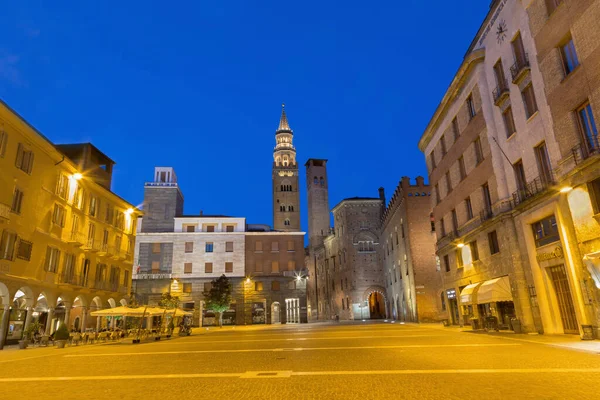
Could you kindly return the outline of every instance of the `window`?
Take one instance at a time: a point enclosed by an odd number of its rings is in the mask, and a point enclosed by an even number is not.
[[[457,118],[455,117],[452,121],[452,129],[454,136],[455,143],[457,141],[460,135],[459,127]]]
[[[502,61],[501,58],[493,67],[499,91],[499,93],[501,93],[506,90],[508,90],[508,87],[504,72]]]
[[[432,212],[431,214],[430,212],[430,218],[431,232],[435,232],[435,219]]]
[[[489,186],[486,182],[486,184],[482,185],[482,192],[484,204],[484,209],[488,214],[491,213],[492,209],[492,205],[491,196],[489,188]]]
[[[450,271],[450,267],[449,256],[445,254],[443,258],[444,260],[445,271],[448,272]]]
[[[358,248],[359,246],[358,252],[374,252],[374,242],[370,241],[359,241],[358,244]]]
[[[16,256],[18,259],[22,259],[28,261],[30,261],[31,257],[32,247],[32,242],[26,241],[21,239],[20,238]]]
[[[476,165],[479,165],[484,159],[483,155],[483,151],[480,138],[479,137],[473,142],[474,144],[474,149],[475,153]]]
[[[527,119],[531,118],[538,110],[537,104],[532,84],[528,84],[522,92],[522,96],[525,108]]]
[[[490,251],[490,254],[494,254],[499,253],[500,250],[496,231],[493,231],[488,233],[488,239]]]
[[[287,251],[290,252],[294,252],[295,250],[295,242],[293,241],[288,241],[287,244]]]
[[[208,253],[212,253],[214,249],[214,243],[210,242],[207,242],[205,245],[205,252]]]
[[[18,214],[22,213],[21,212],[21,208],[23,197],[23,193],[19,188],[15,188],[14,193],[13,191],[13,196],[11,208],[11,212]]]
[[[255,252],[262,252],[263,248],[262,243],[261,241],[256,241],[255,244]]]
[[[61,227],[64,227],[65,217],[66,213],[65,208],[58,204],[55,204],[54,207],[52,218],[52,223]]]
[[[153,261],[151,265],[151,270],[152,274],[158,274],[160,271],[160,262],[158,261]]]
[[[279,291],[280,289],[280,282],[278,281],[272,281],[271,284],[271,290],[275,291]]]
[[[513,167],[517,189],[520,197],[518,200],[523,201],[527,195],[525,190],[526,184],[526,179],[523,165],[522,160],[518,160],[513,166]]]
[[[234,250],[234,243],[232,242],[226,242],[226,252],[233,252]]]
[[[593,210],[594,214],[600,214],[600,178],[598,178],[588,184],[588,191],[589,191],[593,207]]]
[[[234,232],[234,226],[230,225],[226,227],[226,232]]]
[[[554,215],[553,215],[532,224],[532,227],[536,245],[536,247],[540,247],[560,240],[556,219]]]
[[[192,253],[193,251],[194,243],[192,242],[186,242],[185,245],[185,253]]]
[[[598,132],[590,102],[586,102],[585,104],[580,107],[577,111],[581,135],[583,140],[586,145],[586,150],[589,152],[596,151],[600,148],[598,138]]]
[[[437,183],[435,186],[436,203],[437,204],[439,204],[441,200],[439,189],[439,185]]]
[[[207,262],[209,263],[205,263],[205,273],[213,273],[213,263]]]
[[[152,253],[155,254],[159,254],[161,251],[161,244],[159,243],[152,243]]]
[[[466,101],[469,118],[471,120],[476,116],[476,112],[472,94],[467,98],[467,101]]]
[[[191,274],[192,272],[192,263],[184,263],[184,274]]]
[[[458,162],[459,167],[460,179],[461,181],[465,179],[466,177],[466,169],[465,165],[464,156],[460,156],[462,157],[459,157]]]
[[[432,151],[429,156],[432,170],[436,168],[435,150],[432,150]]]
[[[4,229],[0,243],[0,259],[13,260],[14,252],[14,248],[16,243],[17,237],[16,233],[10,232]]]
[[[114,210],[112,206],[110,204],[106,204],[105,213],[105,222],[112,225],[113,223]]]
[[[6,132],[2,131],[0,131],[0,158],[3,158],[5,154],[6,146],[7,148],[8,135]]]
[[[212,287],[212,283],[210,282],[205,282],[204,285],[204,292],[210,292]]]
[[[271,252],[279,252],[279,243],[278,241],[275,241],[271,242]]]
[[[34,154],[31,150],[27,148],[21,143],[19,143],[18,148],[17,155],[15,163],[16,167],[29,174],[31,174],[33,165],[34,158]]]
[[[517,69],[519,70],[527,65],[527,55],[526,55],[520,31],[515,38],[511,43],[511,44],[515,58],[515,63],[518,67]]]
[[[440,229],[442,237],[444,237],[446,236],[446,232],[445,223],[443,218],[441,218],[440,223]]]
[[[546,145],[544,141],[536,147],[534,149],[536,156],[537,165],[538,165],[539,176],[542,183],[547,184],[553,181],[551,167]]]
[[[225,272],[228,273],[233,273],[233,262],[226,262],[225,265]]]
[[[73,196],[73,204],[76,208],[80,210],[83,208],[84,198],[84,191],[81,185],[76,185],[75,192]],[[122,217],[124,217],[123,213],[122,215],[121,213]],[[122,225],[120,228],[122,229]]]
[[[470,220],[473,218],[473,214],[472,203],[470,197],[468,197],[465,199],[465,203],[467,219]]]
[[[290,221],[289,219],[285,219],[284,224],[286,226],[290,226]]]
[[[442,157],[446,155],[447,153],[445,138],[445,135],[442,135],[440,139],[441,148],[442,156]]]
[[[280,271],[279,266],[279,262],[277,261],[272,261],[271,266],[271,272],[274,273],[279,273]]]
[[[516,134],[516,128],[513,115],[512,109],[509,105],[503,113],[503,117],[506,133],[507,138],[511,137],[515,132]]]
[[[446,311],[446,300],[444,292],[443,291],[440,295],[441,301],[441,309],[442,311]]]
[[[195,232],[195,226],[193,225],[190,225],[186,226],[186,232]]]
[[[69,185],[69,181],[66,175],[61,173],[58,176],[56,191],[56,194],[63,199],[66,199],[68,194]]]
[[[447,189],[447,193],[450,193],[453,189],[449,171],[447,171],[445,175]]]
[[[469,243],[469,246],[471,251],[472,261],[478,261],[479,259],[479,255],[478,250],[477,241],[473,241]]]
[[[572,37],[570,34],[560,46],[559,45],[565,76],[569,75],[579,64],[578,58]]]
[[[255,282],[255,291],[262,291],[263,289],[263,282]]]
[[[294,260],[289,260],[288,263],[288,271],[294,271],[296,268],[296,261]]]
[[[97,217],[98,199],[96,196],[90,196],[89,212],[90,216]]]
[[[183,293],[192,293],[192,283],[183,283]]]
[[[457,268],[462,268],[464,265],[462,255],[462,249],[458,248],[455,252],[456,259],[457,263]]]
[[[548,15],[551,15],[556,9],[563,1],[564,0],[546,0],[547,11]]]
[[[206,232],[215,232],[215,226],[211,225],[210,225],[206,227]]]
[[[458,235],[458,221],[457,214],[455,209],[454,208],[451,212],[452,217],[453,231],[455,235]]]
[[[45,262],[44,267],[47,272],[51,272],[56,273],[59,264],[60,258],[60,250],[57,248],[48,245],[47,249]]]

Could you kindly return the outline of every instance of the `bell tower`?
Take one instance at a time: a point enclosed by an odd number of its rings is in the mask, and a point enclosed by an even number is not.
[[[298,168],[296,160],[296,151],[293,145],[293,131],[290,129],[285,111],[285,105],[282,103],[282,112],[280,122],[275,136],[276,140],[276,144],[273,156],[274,157],[272,178],[273,182],[273,221],[274,229],[280,231],[300,231],[299,194],[299,185]]]

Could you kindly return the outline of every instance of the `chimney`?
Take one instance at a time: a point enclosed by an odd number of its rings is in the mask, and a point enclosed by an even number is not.
[[[424,183],[424,177],[420,176],[419,175],[416,179],[417,186],[421,187],[425,186]]]
[[[381,187],[378,189],[379,193],[379,197],[382,201],[384,206],[386,205],[385,191],[383,187]]]

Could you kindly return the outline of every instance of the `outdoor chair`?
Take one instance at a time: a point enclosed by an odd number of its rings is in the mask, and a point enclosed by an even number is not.
[[[71,337],[71,344],[73,344],[78,345],[79,343],[82,339],[81,334],[77,333]]]

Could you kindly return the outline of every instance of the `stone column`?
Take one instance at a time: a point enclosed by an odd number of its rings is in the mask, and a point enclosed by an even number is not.
[[[28,331],[27,330],[31,322],[33,312],[33,308],[31,307],[27,307],[26,310],[26,317],[24,325],[24,331]]]
[[[97,318],[96,329],[97,334],[100,331],[101,327],[101,318],[103,318],[99,316],[95,318]]]
[[[52,320],[54,316],[54,308],[48,308],[48,312],[46,325],[45,330],[45,335],[48,336],[51,334],[51,330]]]
[[[65,311],[64,322],[66,325],[69,332],[71,331],[70,322],[70,318],[71,304],[65,302]]]
[[[4,305],[3,310],[2,317],[0,325],[0,349],[3,349],[4,344],[6,340],[6,336],[9,320],[10,313],[10,309],[9,305]]]
[[[85,332],[87,321],[88,308],[86,307],[82,307],[81,310],[81,323],[80,332],[83,333]]]

